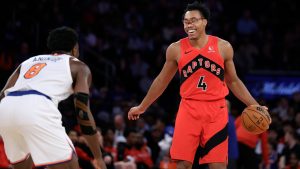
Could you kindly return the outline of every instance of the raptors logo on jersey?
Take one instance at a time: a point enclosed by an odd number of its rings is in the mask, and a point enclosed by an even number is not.
[[[179,60],[178,65],[180,76],[181,83],[180,92],[182,98],[198,100],[217,100],[223,98],[228,94],[228,90],[224,80],[224,61],[222,57],[218,51],[218,38],[213,36],[208,36],[208,42],[203,48],[199,49],[192,47],[187,37],[180,40],[181,51],[181,55]]]

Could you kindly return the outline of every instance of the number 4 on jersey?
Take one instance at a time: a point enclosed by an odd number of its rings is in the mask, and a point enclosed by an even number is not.
[[[207,87],[207,85],[204,81],[204,77],[206,76],[200,76],[199,82],[197,87],[200,88],[202,88],[203,91],[206,91]]]
[[[41,70],[42,69],[48,64],[45,63],[38,63],[34,65],[25,73],[24,77],[25,79],[29,79],[32,78],[38,74]]]

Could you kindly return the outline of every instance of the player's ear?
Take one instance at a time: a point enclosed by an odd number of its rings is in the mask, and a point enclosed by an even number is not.
[[[207,26],[208,21],[206,20],[208,19],[203,19],[203,22],[204,26]]]
[[[79,57],[79,49],[78,42],[73,48],[71,52],[71,55],[77,58]]]

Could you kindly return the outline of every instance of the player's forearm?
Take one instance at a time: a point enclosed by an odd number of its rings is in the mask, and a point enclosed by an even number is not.
[[[97,136],[97,134],[93,134],[95,135],[83,135],[84,137],[87,141],[89,147],[95,159],[96,158],[102,158],[102,155],[99,143]]]
[[[20,66],[18,66],[18,67],[14,72],[9,78],[7,81],[7,82],[2,90],[1,89],[0,96],[0,100],[5,96],[4,93],[5,90],[10,88],[14,86],[19,76],[20,70]]]
[[[5,94],[4,96],[4,92],[5,90],[14,86],[14,82],[12,82],[12,75],[8,80],[3,89],[1,90],[0,95],[0,99],[1,101],[3,97],[4,99]]]
[[[159,96],[163,93],[167,86],[169,82],[164,81],[158,77],[153,81],[153,82],[149,89],[147,94],[141,103],[140,106],[143,110],[146,110]]]
[[[74,96],[74,100],[75,110],[78,122],[80,126],[81,131],[88,142],[88,146],[89,146],[95,158],[97,158],[101,157],[101,153],[98,140],[97,139],[97,134],[96,125],[93,117],[90,110],[89,105],[89,95],[86,93],[75,93]]]
[[[248,106],[258,104],[257,102],[252,96],[248,90],[240,79],[237,79],[237,80],[229,82],[227,82],[227,85],[229,88],[238,99]]]
[[[0,101],[1,101],[3,97],[4,99],[5,94],[4,96],[4,91],[9,88],[13,87],[12,83],[10,82],[10,78],[0,93]]]
[[[0,100],[1,102],[2,98],[4,98],[4,91],[1,91],[0,94]]]
[[[263,132],[260,136],[261,136],[261,140],[262,152],[263,161],[265,165],[268,165],[269,163],[269,157],[268,142],[268,136],[267,132]]]

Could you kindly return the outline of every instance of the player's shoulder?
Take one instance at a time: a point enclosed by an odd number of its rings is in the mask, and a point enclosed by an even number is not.
[[[180,48],[180,41],[176,41],[176,42],[171,43],[168,47],[169,50],[179,50]]]
[[[232,47],[229,41],[226,40],[219,37],[216,37],[218,41],[218,45],[222,47]]]
[[[178,42],[174,42],[169,45],[166,51],[166,57],[172,60],[177,60],[178,56],[179,53],[180,55],[180,41],[176,41]]]
[[[70,59],[70,64],[73,64],[79,66],[84,66],[85,65],[86,67],[86,64],[77,58],[72,56],[70,56],[69,61]]]
[[[90,72],[90,70],[87,64],[86,64],[82,61],[75,57],[71,56],[69,59],[70,61],[70,66],[72,71],[81,71]]]
[[[225,60],[226,60],[233,57],[233,48],[229,41],[223,39],[218,37],[218,46],[220,54],[222,55]]]

